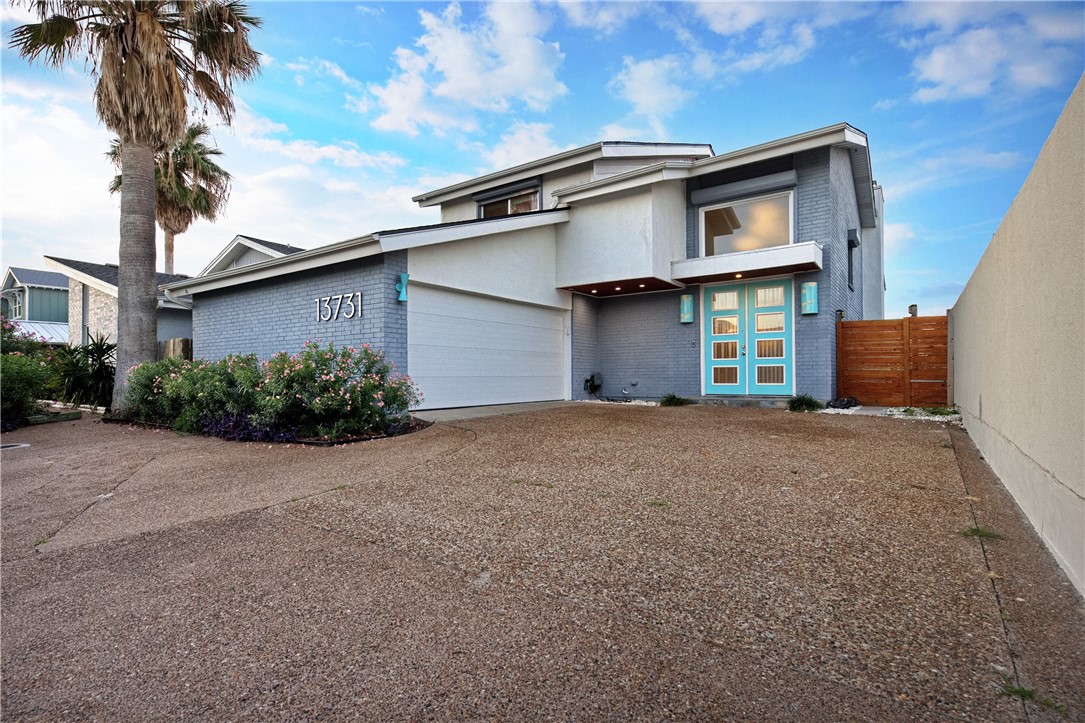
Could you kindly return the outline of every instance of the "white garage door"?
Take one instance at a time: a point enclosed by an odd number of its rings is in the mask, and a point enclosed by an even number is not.
[[[568,312],[419,286],[411,286],[408,303],[408,370],[424,396],[423,409],[428,409],[564,399],[566,395],[564,321]]]

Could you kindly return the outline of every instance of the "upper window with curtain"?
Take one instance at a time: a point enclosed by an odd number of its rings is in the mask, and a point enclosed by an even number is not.
[[[507,197],[478,204],[478,218],[490,218],[515,215],[539,210],[539,191],[535,189]]]
[[[703,256],[710,256],[763,249],[792,243],[793,231],[793,191],[787,191],[752,198],[712,205],[700,209],[701,252]]]

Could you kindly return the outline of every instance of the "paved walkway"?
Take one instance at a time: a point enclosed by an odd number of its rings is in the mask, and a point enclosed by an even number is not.
[[[1043,721],[1081,720],[1085,714],[1085,629],[1081,601],[960,429],[935,423],[885,418],[791,414],[774,410],[577,404],[531,412],[446,422],[404,437],[334,448],[250,445],[79,421],[19,430],[1,440],[32,445],[2,452],[2,705],[5,720],[421,719],[630,718],[837,720],[991,719]],[[1000,540],[963,537],[961,531],[978,525],[1001,534]],[[1033,704],[998,692],[1009,685],[1036,691]]]

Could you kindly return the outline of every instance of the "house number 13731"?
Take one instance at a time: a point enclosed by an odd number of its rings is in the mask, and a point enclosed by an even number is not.
[[[340,318],[349,319],[362,316],[362,292],[358,291],[348,294],[338,294],[314,299],[317,319],[320,322],[334,321]]]

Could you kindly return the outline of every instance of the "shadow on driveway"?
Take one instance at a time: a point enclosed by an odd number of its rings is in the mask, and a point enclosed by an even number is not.
[[[1039,702],[1026,705],[1031,721],[1085,716],[1085,628],[1080,600],[962,431],[935,423],[708,407],[662,408],[587,404],[438,424],[414,435],[336,448],[248,445],[82,421],[20,430],[3,438],[32,446],[3,452],[2,702],[6,719],[443,718],[706,718],[910,720],[929,716],[1025,720],[1025,703],[998,690],[1008,684],[1035,690]],[[977,523],[1005,539],[982,541],[959,534]]]

